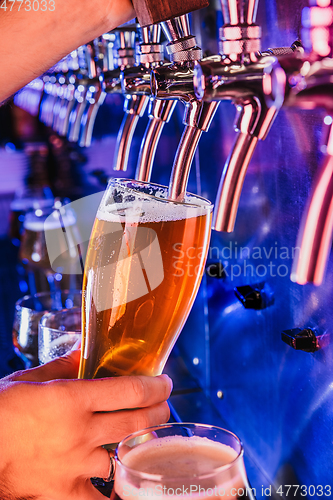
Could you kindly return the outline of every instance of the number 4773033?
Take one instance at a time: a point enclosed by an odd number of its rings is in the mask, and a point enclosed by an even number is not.
[[[0,9],[11,12],[15,10],[19,11],[23,11],[30,12],[28,11],[38,12],[38,11],[42,12],[51,11],[51,12],[55,10],[55,0],[0,0]]]

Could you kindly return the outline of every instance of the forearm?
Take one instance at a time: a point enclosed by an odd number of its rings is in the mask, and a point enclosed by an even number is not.
[[[1,9],[0,20],[0,68],[0,102],[7,98],[33,79],[41,74],[74,49],[105,32],[110,30],[135,16],[130,0],[100,0],[96,2],[89,0],[39,0],[39,9],[34,11],[32,7],[33,0],[31,0],[31,11],[24,10],[30,7],[28,1],[11,2],[7,0],[7,11]]]

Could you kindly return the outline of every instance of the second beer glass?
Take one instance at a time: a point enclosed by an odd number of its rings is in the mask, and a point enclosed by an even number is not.
[[[157,375],[161,373],[171,350],[187,318],[198,290],[205,264],[210,235],[212,206],[210,202],[195,195],[187,194],[184,203],[168,200],[168,189],[162,186],[130,180],[112,179],[109,184],[98,210],[90,241],[85,267],[83,290],[82,354],[79,374],[79,378],[96,378],[134,374]]]

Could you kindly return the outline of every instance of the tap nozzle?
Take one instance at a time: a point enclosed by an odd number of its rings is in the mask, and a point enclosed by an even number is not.
[[[137,166],[135,177],[137,180],[149,182],[151,177],[152,168],[158,143],[165,124],[169,122],[177,102],[174,100],[166,100],[155,99],[150,100],[149,119],[149,123],[146,129],[141,145]]]
[[[169,186],[169,198],[175,200],[180,201],[184,199],[187,187],[190,169],[202,132],[207,132],[209,128],[220,102],[215,101],[210,103],[196,101],[192,101],[186,105],[184,120],[185,127],[179,144],[177,150],[174,161]]]
[[[310,282],[319,285],[322,283],[332,243],[333,219],[333,147],[331,153],[327,155],[313,187],[311,196],[305,213],[304,214],[297,242],[298,255],[293,264],[291,279],[299,284],[304,284]]]
[[[133,135],[139,118],[143,116],[149,100],[149,97],[142,95],[130,95],[125,97],[124,107],[125,115],[117,137],[117,141],[114,159],[114,170],[126,171],[127,167],[130,149]]]

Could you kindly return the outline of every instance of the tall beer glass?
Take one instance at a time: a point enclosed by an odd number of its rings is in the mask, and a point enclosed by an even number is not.
[[[210,236],[212,206],[210,202],[195,195],[188,194],[183,202],[169,201],[167,187],[132,180],[112,179],[108,186],[97,213],[86,258],[83,291],[82,353],[79,374],[79,378],[96,378],[134,374],[141,374],[155,376],[161,373],[171,350],[186,320],[198,290],[205,264]]]
[[[208,425],[187,423],[172,423],[149,428],[132,434],[120,442],[116,450],[115,461],[115,480],[111,500],[134,500],[138,498],[148,498],[152,500],[205,500],[242,499],[255,500],[256,491],[249,486],[243,459],[243,447],[238,437],[225,429]]]

